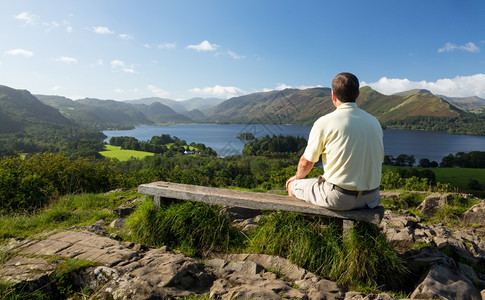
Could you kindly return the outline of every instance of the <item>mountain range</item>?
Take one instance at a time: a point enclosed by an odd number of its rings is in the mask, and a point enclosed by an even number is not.
[[[195,98],[184,101],[178,101],[156,97],[125,101],[104,100],[92,98],[73,100],[65,97],[49,95],[33,95],[26,91],[0,86],[0,133],[11,133],[39,122],[61,124],[72,126],[78,125],[87,126],[98,130],[128,128],[142,124],[148,125],[199,122],[238,123],[269,123],[311,125],[318,117],[334,110],[330,88],[289,89],[255,93],[224,100],[216,98]],[[366,86],[361,88],[357,102],[360,107],[378,118],[382,125],[391,124],[398,127],[400,123],[426,117],[434,120],[465,119],[480,122],[484,120],[485,100],[478,97],[456,98],[435,95],[426,90],[413,90],[386,96]],[[480,112],[482,113],[474,114],[469,111]]]

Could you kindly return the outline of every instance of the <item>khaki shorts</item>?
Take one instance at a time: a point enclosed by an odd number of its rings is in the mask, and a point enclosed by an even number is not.
[[[346,210],[368,208],[374,208],[381,204],[381,199],[379,190],[367,194],[354,196],[345,194],[333,188],[332,184],[326,182],[321,176],[317,178],[303,179],[293,181],[290,184],[290,189],[297,198],[312,204],[335,210]]]

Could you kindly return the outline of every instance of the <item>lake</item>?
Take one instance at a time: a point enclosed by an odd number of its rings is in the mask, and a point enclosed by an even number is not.
[[[108,138],[104,141],[108,142],[111,137],[118,136],[127,136],[134,137],[140,141],[148,141],[153,136],[164,134],[170,134],[188,142],[202,143],[213,149],[221,156],[227,156],[241,154],[245,142],[236,138],[240,133],[250,132],[257,138],[275,135],[285,135],[300,136],[307,139],[312,126],[265,124],[181,124],[169,126],[138,126],[131,130],[108,130],[103,132]],[[396,157],[400,154],[415,155],[416,163],[422,158],[427,158],[441,163],[442,158],[451,153],[477,151],[485,151],[485,136],[455,135],[441,132],[400,130],[384,130],[384,142],[385,154]]]

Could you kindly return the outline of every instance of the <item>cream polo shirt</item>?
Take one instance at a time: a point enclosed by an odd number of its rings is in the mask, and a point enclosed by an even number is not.
[[[343,103],[333,112],[319,118],[314,124],[311,130],[307,146],[303,155],[308,161],[317,162],[321,154],[324,170],[324,177],[326,181],[348,190],[371,190],[380,186],[382,165],[384,155],[383,142],[383,131],[377,119],[371,115],[357,107],[356,103]]]

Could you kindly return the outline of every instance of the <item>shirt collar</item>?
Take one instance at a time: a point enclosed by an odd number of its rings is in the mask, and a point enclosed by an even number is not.
[[[347,103],[343,103],[337,107],[337,110],[343,109],[356,108],[357,108],[357,104],[354,102],[345,102]]]

